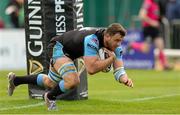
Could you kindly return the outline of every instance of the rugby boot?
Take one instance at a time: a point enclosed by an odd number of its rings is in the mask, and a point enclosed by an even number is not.
[[[8,83],[9,82],[7,91],[9,96],[12,96],[16,86],[14,84],[14,80],[16,76],[15,75],[13,72],[11,72],[7,75],[8,79]]]
[[[56,101],[54,100],[50,100],[47,96],[48,93],[45,93],[44,96],[45,103],[49,111],[53,110],[57,110],[56,103]]]

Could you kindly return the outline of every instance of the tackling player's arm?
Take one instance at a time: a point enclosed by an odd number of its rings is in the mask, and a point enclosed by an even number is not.
[[[96,36],[94,35],[90,35],[86,37],[84,41],[84,57],[83,57],[87,71],[90,74],[94,74],[100,71],[101,71],[110,65],[115,60],[115,56],[112,52],[110,56],[110,57],[103,60],[100,60],[99,56],[98,55],[99,46],[99,42]]]
[[[116,47],[115,53],[116,55],[116,59],[113,63],[114,73],[113,71],[114,76],[117,81],[126,85],[126,86],[133,87],[133,83],[131,79],[129,78],[128,77],[128,76],[125,70],[123,65],[122,54],[122,49],[123,48],[119,47],[117,49]]]

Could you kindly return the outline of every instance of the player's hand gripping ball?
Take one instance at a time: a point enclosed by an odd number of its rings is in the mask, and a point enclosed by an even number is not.
[[[110,57],[108,52],[106,52],[108,51],[103,48],[100,48],[99,51],[99,56],[101,60],[103,60],[109,57]],[[113,65],[111,63],[108,67],[101,71],[104,72],[105,72],[105,73],[110,71],[111,70]]]

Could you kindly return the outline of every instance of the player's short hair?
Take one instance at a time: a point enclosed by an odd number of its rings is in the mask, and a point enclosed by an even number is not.
[[[105,33],[109,34],[111,36],[116,35],[114,34],[120,33],[120,35],[125,36],[126,35],[126,31],[122,25],[118,23],[113,23],[110,25],[109,26],[106,30]]]

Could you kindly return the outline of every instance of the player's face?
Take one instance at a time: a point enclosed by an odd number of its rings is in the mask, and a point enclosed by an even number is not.
[[[118,47],[119,47],[123,39],[123,36],[118,33],[113,36],[109,36],[109,40],[107,41],[108,49],[112,51],[113,51]]]

